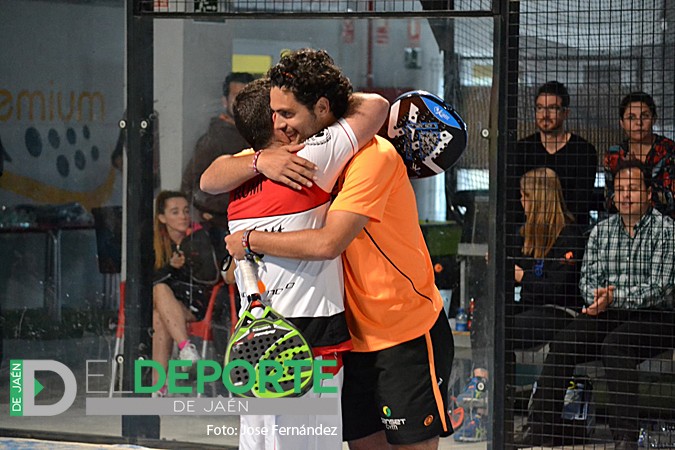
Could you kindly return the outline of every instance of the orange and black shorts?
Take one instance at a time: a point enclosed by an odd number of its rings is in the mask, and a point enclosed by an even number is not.
[[[443,311],[432,328],[422,336],[387,349],[373,352],[347,352],[343,357],[345,373],[342,394],[343,440],[348,441],[359,439],[384,430],[389,444],[408,445],[440,436],[448,436],[453,432],[448,414],[447,396],[448,384],[454,353],[453,337],[445,313]]]

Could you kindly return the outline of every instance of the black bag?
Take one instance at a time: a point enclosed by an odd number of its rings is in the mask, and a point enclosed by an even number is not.
[[[211,286],[216,284],[221,277],[215,252],[208,231],[201,229],[186,237],[180,245],[180,249],[185,256],[190,279],[194,282]]]
[[[182,281],[170,276],[165,282],[171,289],[177,299],[183,302],[188,309],[192,312],[198,321],[204,317],[213,287],[199,283]]]

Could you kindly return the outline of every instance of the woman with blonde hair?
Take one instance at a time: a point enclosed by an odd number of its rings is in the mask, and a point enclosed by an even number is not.
[[[583,303],[579,290],[579,273],[585,244],[565,203],[559,178],[553,169],[543,167],[528,171],[520,179],[521,202],[525,213],[525,222],[521,228],[521,249],[514,261],[515,283],[521,288],[518,301],[509,301],[506,306],[506,342],[508,358],[515,362],[514,351],[526,349],[547,343],[581,310]],[[464,392],[457,396],[457,404],[481,409],[486,404],[487,368],[477,365],[473,371],[473,375]],[[474,327],[471,331],[473,340],[486,334],[481,321],[474,321]],[[467,432],[460,428],[454,438],[461,441]],[[484,419],[479,413],[478,417],[472,416],[472,421],[481,424]]]
[[[220,275],[217,268],[215,253],[208,236],[202,232],[192,232],[190,212],[187,198],[184,193],[175,191],[162,191],[156,198],[155,205],[153,247],[155,256],[153,290],[153,339],[152,350],[153,360],[159,362],[166,371],[174,342],[178,345],[180,359],[195,362],[200,358],[195,346],[189,340],[188,323],[200,320],[204,317],[213,285],[217,283]],[[157,374],[153,372],[153,384],[157,382]],[[159,393],[160,397],[166,393],[166,386]]]
[[[514,349],[528,348],[547,342],[584,306],[578,288],[580,266],[583,256],[584,242],[566,206],[558,176],[551,168],[540,167],[529,171],[522,176],[520,181],[521,201],[525,214],[525,223],[521,229],[522,244],[521,251],[515,262],[515,283],[521,287],[520,300],[512,304],[510,313],[515,314],[512,333]]]

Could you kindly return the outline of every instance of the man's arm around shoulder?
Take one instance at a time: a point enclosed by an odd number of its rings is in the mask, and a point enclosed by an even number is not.
[[[354,93],[350,98],[347,112],[345,114],[344,118],[352,129],[356,137],[358,144],[358,148],[360,148],[372,139],[374,135],[378,132],[387,118],[389,111],[389,102],[384,98],[378,94],[366,93]]]
[[[223,155],[217,158],[203,173],[200,180],[200,186],[203,191],[212,194],[217,194],[229,192],[261,173],[271,180],[285,184],[294,189],[300,190],[302,186],[311,187],[316,166],[302,157],[296,155],[297,151],[304,147],[301,145],[288,145],[275,148],[266,149],[264,156],[259,155],[256,164],[257,173],[253,166],[254,153],[236,156],[228,155]]]
[[[332,211],[328,214],[325,226],[320,229],[277,233],[271,232],[251,231],[248,240],[251,251],[261,254],[294,259],[313,260],[326,260],[333,259],[339,256],[363,229],[370,219],[366,216],[346,211]],[[243,259],[245,255],[245,249],[242,243],[243,232],[239,231],[225,237],[228,252],[236,259]]]

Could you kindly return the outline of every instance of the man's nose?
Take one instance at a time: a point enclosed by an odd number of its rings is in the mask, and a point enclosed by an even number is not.
[[[280,115],[274,113],[272,119],[273,119],[274,129],[279,130],[283,129],[285,125],[285,123]]]

